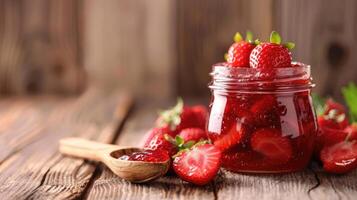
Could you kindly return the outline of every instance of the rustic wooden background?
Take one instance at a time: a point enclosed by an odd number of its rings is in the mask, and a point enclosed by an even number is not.
[[[223,60],[223,55],[231,43],[233,32],[251,30],[261,39],[267,38],[271,30],[277,30],[287,40],[296,42],[296,48],[293,53],[295,59],[312,65],[314,78],[318,86],[315,91],[339,97],[339,91],[341,86],[352,80],[357,81],[357,57],[353,56],[357,48],[357,2],[353,0],[249,0],[150,0],[108,0],[104,1],[88,0],[75,1],[67,0],[0,0],[0,94],[26,94],[49,93],[70,94],[79,93],[92,84],[99,85],[105,89],[117,88],[129,90],[142,99],[168,99],[180,95],[186,97],[196,96],[203,97],[210,95],[207,86],[209,79],[208,73],[212,64]]]

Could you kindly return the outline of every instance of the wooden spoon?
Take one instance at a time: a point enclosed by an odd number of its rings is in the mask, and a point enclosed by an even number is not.
[[[68,155],[82,158],[90,160],[103,162],[113,173],[122,178],[129,181],[138,183],[147,182],[157,178],[164,175],[168,171],[170,164],[170,160],[162,162],[156,162],[134,161],[123,160],[117,159],[122,156],[130,154],[134,152],[143,151],[143,149],[132,147],[124,147],[115,145],[107,144],[100,143],[79,138],[65,138],[60,140],[60,144],[59,149],[61,153]]]

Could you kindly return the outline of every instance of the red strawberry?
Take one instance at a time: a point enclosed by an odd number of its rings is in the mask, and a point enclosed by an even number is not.
[[[199,128],[185,128],[187,129],[183,129],[179,134],[180,137],[186,142],[191,141],[198,142],[198,141],[207,139],[207,136],[205,131]]]
[[[352,124],[348,126],[344,129],[344,133],[345,131],[347,135],[346,138],[346,139],[351,141],[353,140],[357,140],[357,123],[352,123]]]
[[[220,167],[221,161],[221,151],[213,145],[209,144],[202,144],[204,145],[194,146],[193,148],[179,152],[177,156],[174,159],[173,164],[173,168],[177,175],[184,180],[193,183],[197,185],[204,185],[211,181],[216,175]]]
[[[270,37],[270,43],[262,43],[256,46],[252,51],[250,55],[250,67],[255,68],[263,69],[272,68],[291,67],[291,60],[292,62],[291,54],[288,48],[292,48],[294,47],[293,43],[288,43],[284,45],[280,45],[281,41],[280,35],[277,32],[273,31]]]
[[[272,95],[264,95],[259,97],[261,98],[258,100],[251,106],[250,111],[250,112],[254,114],[254,116],[258,116],[265,113],[266,112],[272,109],[277,103],[276,98]]]
[[[332,110],[336,110],[337,112],[337,114],[341,114],[344,113],[345,115],[346,111],[346,109],[342,104],[335,102],[332,98],[328,98],[330,99],[327,99],[325,105],[326,105],[325,114],[326,115]]]
[[[351,142],[349,141],[344,141],[336,144],[332,146],[328,146],[322,149],[320,156],[325,171],[338,174],[347,173],[357,168],[357,141],[355,140]]]
[[[249,57],[252,50],[254,49],[255,45],[245,41],[242,41],[232,44],[228,51],[228,55],[227,62],[233,67],[249,67]]]
[[[208,111],[206,107],[202,105],[194,105],[196,106],[192,106],[191,108],[196,117],[197,127],[203,129],[205,129],[206,125],[206,123],[208,116]]]
[[[241,142],[242,139],[244,134],[245,134],[245,129],[242,124],[243,123],[237,122],[229,129],[229,131],[220,137],[219,137],[214,141],[214,145],[222,151],[224,151],[228,149]]]
[[[144,144],[144,148],[147,148],[153,150],[157,150],[169,152],[167,153],[171,156],[172,156],[177,153],[177,149],[171,142],[166,139],[165,135],[172,136],[172,132],[170,133],[169,129],[160,127],[161,128],[153,128],[148,134],[148,136]]]
[[[272,129],[270,128],[268,129],[261,129],[255,132],[251,138],[251,146],[253,150],[262,154],[275,163],[280,164],[280,163],[284,163],[290,160],[292,157],[293,152],[291,144],[289,139],[285,137],[282,136],[280,132],[276,129]]]
[[[189,128],[194,128],[192,127],[198,128],[205,129],[206,120],[207,116],[207,109],[203,106],[196,106],[192,107],[184,106],[183,101],[179,98],[178,102],[175,107],[172,108],[161,113],[161,115],[158,119],[156,123],[157,126],[166,126],[171,127],[169,128],[177,133],[179,133],[182,129]]]
[[[251,52],[254,48],[256,45],[253,41],[252,43],[253,38],[252,33],[248,32],[247,31],[246,41],[244,41],[241,35],[237,32],[234,37],[235,44],[234,42],[230,47],[228,51],[227,58],[227,62],[233,67],[249,67],[249,57]]]
[[[259,68],[264,69],[269,68],[273,68],[290,67],[292,58],[291,59],[291,54],[287,48],[277,44],[269,43],[262,43],[253,49],[250,55],[250,67],[255,68]]]
[[[349,123],[349,121],[345,113],[339,113],[339,111],[334,109],[330,109],[325,115],[319,116],[319,126],[322,127],[334,128],[339,129],[343,129],[347,127]]]

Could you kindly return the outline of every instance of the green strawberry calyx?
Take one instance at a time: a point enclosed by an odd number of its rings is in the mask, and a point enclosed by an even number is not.
[[[290,50],[292,50],[295,46],[295,44],[291,42],[287,42],[282,44],[282,40],[280,34],[278,32],[274,31],[272,31],[270,35],[270,42],[276,44],[281,45],[289,49]]]
[[[184,104],[182,98],[178,98],[177,103],[175,106],[170,109],[163,111],[162,110],[159,114],[161,118],[160,117],[159,125],[161,126],[168,125],[171,130],[175,130],[177,126],[181,123],[181,113],[183,112],[183,108]]]

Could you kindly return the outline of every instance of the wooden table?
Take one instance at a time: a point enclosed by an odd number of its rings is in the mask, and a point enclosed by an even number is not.
[[[58,139],[69,136],[76,136],[109,143],[115,143],[123,145],[137,145],[143,135],[153,124],[157,111],[162,105],[152,106],[138,104],[131,110],[132,100],[128,95],[117,93],[111,94],[92,89],[78,98],[59,98],[47,97],[25,98],[7,98],[0,100],[0,199],[156,199],[202,199],[206,200],[213,199],[335,199],[357,199],[357,170],[347,175],[339,176],[325,174],[314,164],[303,172],[280,175],[257,175],[235,174],[221,170],[215,181],[204,187],[198,187],[182,181],[174,176],[163,177],[151,183],[145,184],[133,184],[116,177],[104,166],[100,164],[70,157],[62,156],[58,151]]]

